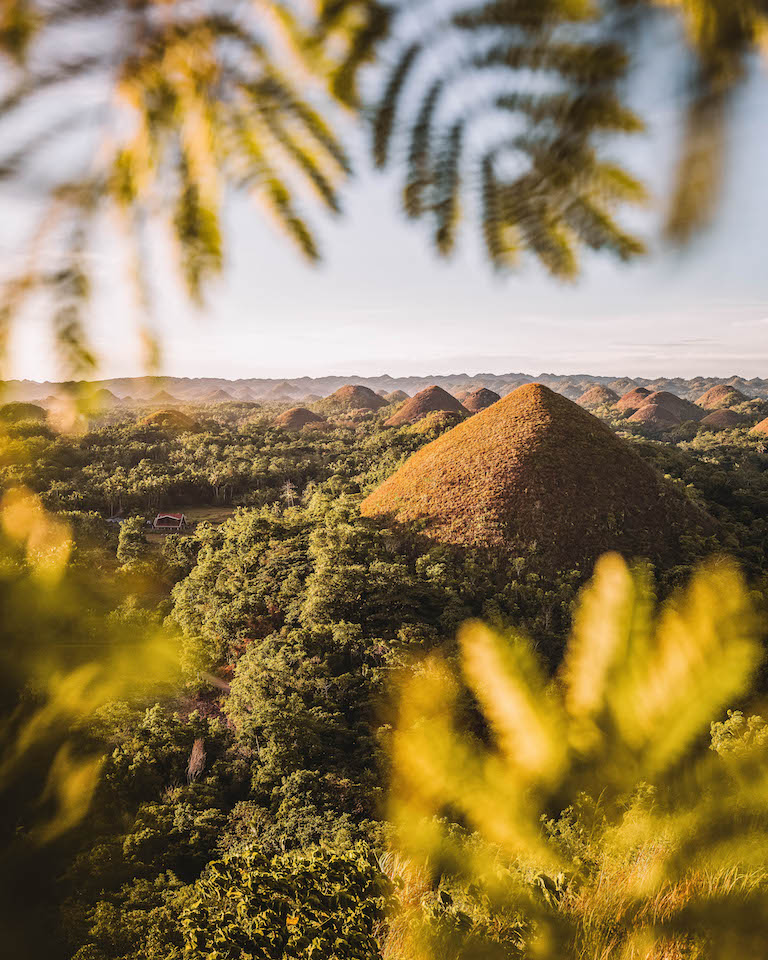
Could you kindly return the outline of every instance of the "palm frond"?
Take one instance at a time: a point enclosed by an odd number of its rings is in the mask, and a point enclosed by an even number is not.
[[[78,174],[71,163],[47,186],[47,201],[56,207],[61,233],[80,236],[87,245],[92,220],[116,205],[127,223],[152,217],[166,220],[176,241],[180,272],[191,298],[200,303],[209,280],[223,268],[226,250],[220,207],[228,187],[254,189],[264,197],[270,216],[312,262],[320,256],[318,243],[297,208],[294,193],[308,186],[330,212],[340,211],[339,184],[351,171],[350,157],[318,104],[321,97],[328,106],[328,76],[311,72],[318,65],[307,56],[307,76],[316,89],[298,92],[280,70],[271,33],[270,11],[286,14],[279,0],[270,0],[255,11],[238,11],[223,0],[200,6],[154,0],[17,0],[0,16],[0,51],[16,49],[22,66],[0,96],[0,131],[42,107],[67,84],[86,82],[101,95],[101,103],[89,112],[65,106],[57,118],[0,156],[0,181],[12,190],[29,176],[30,162],[43,152],[90,137],[94,144]],[[41,262],[24,267],[24,282],[9,276],[5,296],[8,317],[18,314],[27,296],[36,288],[53,299],[66,366],[82,366],[86,359],[63,347],[81,336],[85,296],[79,309],[60,284],[45,283],[44,277],[71,270],[72,256],[58,240],[48,247]],[[23,14],[31,25],[27,36],[14,38],[12,18]],[[67,55],[56,61],[37,52],[56,50],[58,40],[66,39]],[[88,250],[82,248],[75,259],[87,275]],[[142,282],[141,307],[145,309],[150,283]],[[249,139],[242,136],[242,125],[250,126]],[[308,32],[304,40],[308,51],[313,41]],[[78,50],[78,37],[88,37]]]

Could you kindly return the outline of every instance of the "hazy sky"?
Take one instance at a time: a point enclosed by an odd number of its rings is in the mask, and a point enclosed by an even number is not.
[[[390,373],[394,375],[484,371],[577,372],[624,375],[768,375],[768,190],[764,189],[768,160],[768,79],[757,76],[740,97],[722,206],[715,227],[682,255],[666,251],[657,243],[650,259],[629,267],[595,256],[588,258],[583,278],[576,286],[553,283],[532,263],[513,276],[495,277],[485,264],[472,226],[457,258],[447,263],[435,258],[422,227],[406,222],[398,211],[399,181],[363,170],[346,191],[344,218],[330,224],[319,211],[314,217],[326,256],[323,267],[306,268],[286,241],[260,220],[258,210],[241,199],[227,211],[232,243],[227,272],[212,292],[208,309],[196,315],[175,289],[162,290],[159,328],[165,351],[164,372],[170,375],[244,377]],[[623,153],[632,169],[651,184],[657,197],[654,208],[639,221],[647,237],[656,233],[680,120],[670,79],[661,71],[644,86],[641,106],[650,130]],[[96,296],[94,341],[101,358],[103,377],[142,374],[134,326],[123,289],[113,281]],[[34,379],[56,378],[56,364],[48,349],[45,318],[32,316],[17,332],[12,343],[13,374]],[[99,268],[114,278],[114,259],[107,245]]]

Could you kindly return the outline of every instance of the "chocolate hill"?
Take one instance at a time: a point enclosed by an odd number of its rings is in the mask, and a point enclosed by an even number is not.
[[[642,424],[661,429],[667,429],[678,425],[682,422],[675,413],[662,403],[658,402],[646,402],[628,418],[627,422]]]
[[[602,385],[595,385],[580,396],[576,402],[587,409],[592,409],[604,406],[611,406],[615,404],[619,401],[619,395],[614,391]]]
[[[732,410],[726,409],[719,409],[711,413],[702,419],[700,423],[701,426],[714,431],[728,429],[732,429],[743,424],[743,418]]]
[[[395,390],[385,395],[384,399],[386,400],[388,404],[395,404],[404,402],[411,398],[409,396],[404,390]]]
[[[617,401],[616,405],[618,409],[628,414],[633,413],[642,406],[652,392],[641,386],[633,389],[626,393]]]
[[[182,432],[196,430],[199,426],[192,418],[180,411],[176,410],[161,410],[153,413],[143,418],[140,422],[145,425],[163,427],[161,428]]]
[[[665,407],[682,422],[687,421],[699,421],[704,415],[703,411],[697,406],[691,402],[680,397],[668,391],[657,391],[647,396],[646,403],[651,404],[657,404]]]
[[[93,403],[97,408],[106,409],[111,409],[119,405],[121,401],[109,390],[104,388],[96,391],[93,396]]]
[[[768,418],[765,418],[756,425],[750,430],[750,434],[754,435],[763,436],[768,436]]]
[[[231,395],[223,389],[219,389],[210,393],[204,397],[204,403],[215,403],[228,402],[233,399]]]
[[[501,399],[500,395],[486,388],[481,387],[465,395],[461,402],[466,409],[472,413],[476,413],[489,407]]]
[[[273,425],[279,428],[295,431],[299,431],[311,423],[325,423],[324,418],[313,412],[303,407],[294,407],[281,414],[274,420]]]
[[[361,511],[367,517],[386,517],[399,522],[421,521],[428,536],[450,544],[489,548],[507,553],[530,549],[543,570],[571,569],[578,564],[589,563],[606,550],[661,560],[676,558],[681,533],[711,522],[610,429],[576,404],[537,383],[522,386],[486,410],[467,420],[418,451],[392,476],[362,502]]]
[[[28,420],[44,421],[47,417],[47,411],[42,407],[33,403],[21,402],[10,402],[0,406],[0,422],[9,423],[16,423]]]
[[[385,426],[399,426],[418,421],[432,411],[444,411],[458,413],[467,413],[465,407],[453,396],[438,386],[430,386],[409,399],[396,413],[385,422]]]
[[[742,402],[748,399],[743,393],[731,385],[718,385],[706,391],[696,402],[698,406],[708,410],[716,410],[729,407]]]
[[[178,402],[177,398],[173,396],[165,390],[161,390],[150,398],[149,402],[155,404],[163,404],[176,403]]]
[[[264,395],[263,399],[271,401],[288,401],[296,398],[296,388],[286,380],[270,388]]]
[[[317,404],[318,410],[325,416],[358,410],[376,411],[387,405],[386,401],[368,387],[357,385],[345,385]]]

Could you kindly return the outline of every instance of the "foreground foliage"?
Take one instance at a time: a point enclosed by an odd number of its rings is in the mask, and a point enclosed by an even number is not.
[[[523,638],[471,623],[461,630],[461,676],[441,659],[433,659],[404,687],[394,749],[394,770],[390,809],[402,852],[435,883],[397,921],[398,944],[386,956],[474,956],[724,958],[763,954],[768,940],[763,920],[767,885],[765,815],[768,796],[760,721],[745,723],[740,713],[713,728],[715,753],[702,740],[711,719],[748,689],[762,655],[758,623],[746,588],[733,566],[722,561],[700,569],[687,589],[653,617],[653,601],[646,574],[629,571],[620,557],[608,555],[599,562],[594,580],[581,598],[562,668],[550,683]],[[505,942],[511,927],[516,931],[517,949]]]

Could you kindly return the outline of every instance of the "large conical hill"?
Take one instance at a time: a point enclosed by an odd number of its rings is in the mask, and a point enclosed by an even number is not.
[[[637,454],[628,443],[577,404],[539,384],[528,384],[452,429],[413,455],[401,468],[362,502],[363,515],[385,517],[397,522],[420,522],[426,534],[437,540],[461,546],[484,547],[511,553],[530,550],[541,569],[560,570],[591,562],[601,553],[614,549],[627,556],[664,560],[677,558],[679,536],[699,526],[710,527],[711,521]]]
[[[464,407],[472,413],[476,413],[489,407],[501,399],[499,394],[486,388],[481,387],[466,394],[461,400]]]
[[[620,399],[618,394],[614,391],[602,385],[595,385],[579,396],[576,402],[587,409],[594,409],[604,406],[611,406],[616,404]]]
[[[633,413],[640,408],[650,395],[651,391],[644,387],[640,386],[630,390],[622,396],[616,403],[616,407],[629,415]]]
[[[747,400],[747,396],[737,389],[732,385],[725,385],[721,384],[713,387],[708,390],[696,400],[696,405],[706,410],[717,410],[729,407],[743,402]]]
[[[681,422],[701,420],[705,414],[703,410],[695,404],[668,391],[656,391],[647,397],[645,403],[664,407]]]
[[[467,411],[460,401],[440,387],[433,385],[422,390],[409,399],[398,409],[396,413],[385,422],[385,426],[400,426],[416,422],[434,411],[441,411],[466,415]]]
[[[743,425],[743,418],[732,410],[728,409],[719,409],[710,413],[700,421],[701,427],[714,431],[721,430],[732,429]]]
[[[318,412],[326,416],[330,416],[358,410],[376,411],[387,405],[386,401],[367,386],[357,385],[347,385],[340,388],[332,394],[316,404]]]
[[[197,430],[200,426],[193,419],[181,411],[171,409],[157,411],[143,418],[140,422],[142,425],[157,426],[172,431],[184,432]]]
[[[274,421],[274,426],[280,428],[296,431],[301,430],[311,423],[326,423],[323,417],[303,407],[294,407],[279,415]]]

